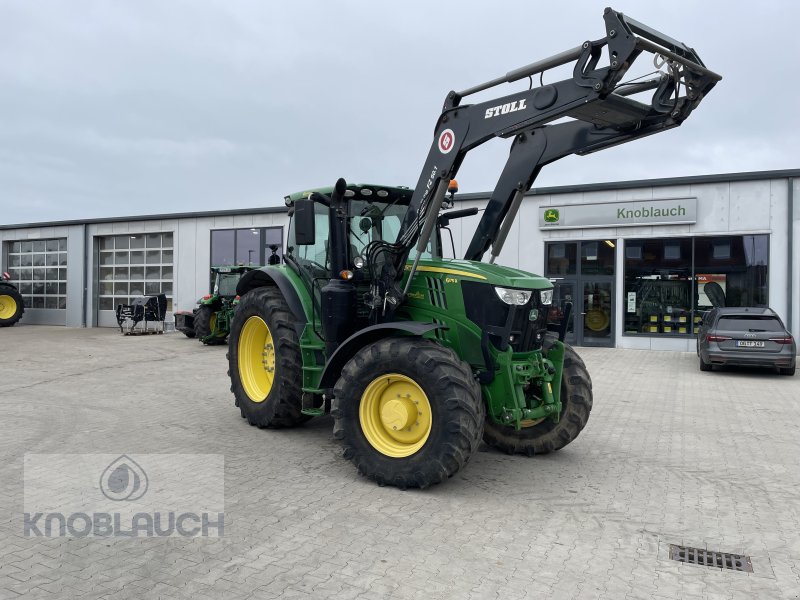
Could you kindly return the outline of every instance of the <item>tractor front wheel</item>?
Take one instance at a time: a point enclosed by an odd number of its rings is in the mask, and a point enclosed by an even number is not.
[[[8,285],[2,285],[0,288],[0,327],[6,327],[13,326],[21,319],[24,312],[24,301],[22,296],[16,288]]]
[[[253,290],[242,296],[234,317],[231,329],[228,354],[231,389],[242,415],[251,425],[276,428],[296,426],[309,418],[301,413],[301,397],[302,364],[298,334],[294,326],[295,319],[280,291],[272,286]]]
[[[494,423],[487,419],[484,429],[484,442],[509,454],[524,454],[530,456],[544,454],[560,449],[576,439],[587,423],[592,407],[593,400],[591,379],[582,360],[569,345],[565,345],[565,351],[560,398],[562,406],[558,423],[545,419],[528,423],[524,422],[522,428],[517,431],[514,427]]]
[[[344,446],[344,456],[353,461],[360,473],[382,485],[425,488],[445,480],[464,466],[480,443],[485,413],[479,387],[469,366],[452,351],[430,340],[398,337],[380,340],[364,347],[346,364],[335,387],[332,414],[335,418],[334,435]]]

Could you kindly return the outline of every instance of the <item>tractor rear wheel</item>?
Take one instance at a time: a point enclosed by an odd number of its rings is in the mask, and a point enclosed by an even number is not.
[[[216,326],[217,311],[210,305],[204,305],[199,307],[194,319],[195,327],[195,335],[204,345],[219,345],[225,343],[227,336],[212,336]]]
[[[559,422],[555,424],[550,418],[532,422],[518,430],[511,426],[496,424],[487,419],[484,429],[484,442],[510,454],[540,455],[560,449],[576,439],[587,423],[593,404],[592,385],[588,372],[582,360],[570,346],[565,344],[565,351],[560,398],[562,405]]]
[[[262,287],[251,291],[243,296],[236,310],[231,329],[228,355],[231,390],[242,415],[251,425],[276,428],[296,426],[309,418],[301,413],[301,398],[302,362],[298,335],[294,326],[295,319],[280,291],[273,287]]]
[[[9,285],[2,285],[0,288],[0,327],[6,327],[13,326],[21,319],[24,312],[24,301],[22,296],[16,288]]]
[[[203,338],[211,333],[211,319],[214,313],[211,307],[207,305],[202,305],[197,310],[194,316],[194,325],[196,337]]]
[[[469,366],[452,351],[430,340],[400,337],[380,340],[364,347],[346,364],[335,387],[331,414],[335,417],[334,435],[344,446],[343,456],[353,461],[360,473],[382,485],[425,488],[445,480],[464,466],[480,443],[485,415],[480,389]]]

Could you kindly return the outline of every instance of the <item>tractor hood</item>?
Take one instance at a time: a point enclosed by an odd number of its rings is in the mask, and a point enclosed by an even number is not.
[[[421,273],[438,273],[465,281],[484,282],[494,286],[523,289],[551,289],[554,285],[546,278],[517,269],[500,265],[474,261],[451,259],[424,259],[419,262],[417,270],[417,276]],[[412,267],[411,263],[407,263],[405,267],[406,272],[410,271]]]

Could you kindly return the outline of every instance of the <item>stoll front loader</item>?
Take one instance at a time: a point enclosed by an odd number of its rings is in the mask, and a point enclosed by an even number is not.
[[[586,424],[593,402],[590,376],[578,355],[558,337],[548,333],[547,316],[553,297],[553,285],[544,277],[495,264],[526,192],[543,166],[572,154],[584,155],[679,126],[721,78],[705,67],[693,49],[609,8],[604,14],[607,35],[464,91],[448,93],[416,188],[347,184],[342,178],[331,188],[287,196],[291,217],[284,266],[271,266],[246,274],[236,288],[241,298],[231,329],[229,351],[231,387],[242,416],[259,427],[289,427],[330,411],[334,418],[334,434],[360,472],[380,484],[423,488],[447,479],[465,465],[482,440],[508,453],[542,454],[563,448],[577,437]],[[510,156],[462,260],[442,259],[439,230],[451,220],[477,210],[439,212],[453,205],[447,190],[468,151],[495,137],[513,139]],[[465,97],[570,63],[574,63],[573,77],[476,104],[461,104]],[[655,55],[656,77],[621,82],[633,61],[643,53]],[[491,259],[481,261],[491,247]]]

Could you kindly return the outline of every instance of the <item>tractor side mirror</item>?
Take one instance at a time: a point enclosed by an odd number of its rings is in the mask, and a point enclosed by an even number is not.
[[[315,242],[315,209],[313,200],[304,199],[294,201],[294,212],[293,216],[294,220],[295,238],[296,244],[300,246],[307,245],[313,245]]]

